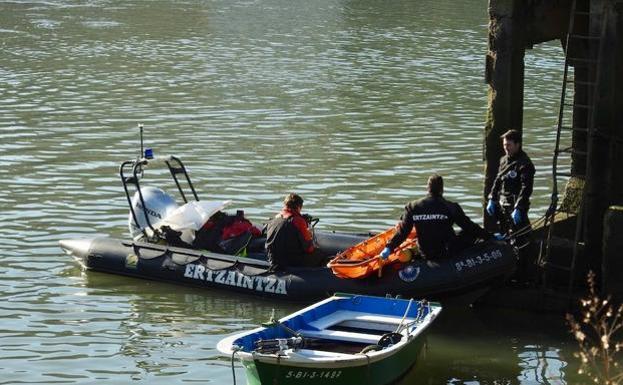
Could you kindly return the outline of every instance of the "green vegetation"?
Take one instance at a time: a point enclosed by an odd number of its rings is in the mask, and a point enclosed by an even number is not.
[[[605,299],[601,299],[597,293],[594,272],[589,272],[587,280],[589,288],[588,297],[580,301],[581,307],[581,320],[577,320],[573,315],[567,314],[566,318],[571,331],[579,345],[579,351],[574,355],[581,360],[579,373],[584,374],[592,381],[597,384],[610,385],[618,385],[623,384],[622,352],[623,348],[623,303],[617,307],[612,304],[610,295]]]

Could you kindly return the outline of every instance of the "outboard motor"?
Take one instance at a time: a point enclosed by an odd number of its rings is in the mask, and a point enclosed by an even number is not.
[[[129,214],[129,230],[133,239],[139,239],[143,234],[143,230],[149,227],[145,216],[146,214],[152,227],[156,228],[160,222],[178,207],[178,205],[173,198],[161,189],[154,187],[141,187],[141,191],[146,208],[143,207],[138,190],[134,195],[131,201],[132,208],[138,221],[138,226],[135,222],[131,211]]]

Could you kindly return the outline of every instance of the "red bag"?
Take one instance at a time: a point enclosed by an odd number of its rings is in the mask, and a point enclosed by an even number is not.
[[[247,219],[242,216],[237,215],[233,222],[225,226],[222,231],[221,238],[223,240],[225,240],[236,237],[248,231],[251,232],[252,236],[257,237],[261,235],[261,231],[256,227]]]

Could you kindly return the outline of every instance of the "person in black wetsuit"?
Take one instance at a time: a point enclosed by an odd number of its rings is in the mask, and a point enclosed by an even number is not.
[[[443,198],[443,178],[437,174],[433,174],[428,179],[427,185],[428,195],[422,199],[408,203],[397,227],[397,231],[381,253],[381,257],[385,259],[390,255],[392,251],[404,241],[414,225],[417,233],[417,240],[421,254],[428,259],[442,258],[453,255],[474,242],[477,238],[486,239],[491,238],[491,234],[475,223],[466,216],[459,204],[451,202]],[[453,228],[453,224],[457,224],[463,231],[461,235],[457,235]]]
[[[285,197],[283,209],[267,224],[265,245],[269,262],[276,268],[290,267],[317,266],[321,263],[322,258],[319,252],[315,249],[312,234],[309,229],[307,221],[301,213],[303,205],[303,199],[297,194],[291,193]]]
[[[487,214],[495,218],[499,225],[502,232],[508,234],[523,229],[530,229],[530,222],[528,216],[530,205],[530,197],[533,191],[535,168],[529,157],[522,149],[522,143],[521,134],[516,130],[510,130],[501,136],[505,153],[501,159],[497,175],[493,183],[486,209]]]

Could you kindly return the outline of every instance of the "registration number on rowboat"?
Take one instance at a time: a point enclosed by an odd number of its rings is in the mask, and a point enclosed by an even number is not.
[[[291,370],[286,373],[285,378],[290,379],[290,378],[297,379],[336,379],[341,376],[342,372],[341,370],[313,371],[304,370],[300,371],[295,371]]]

